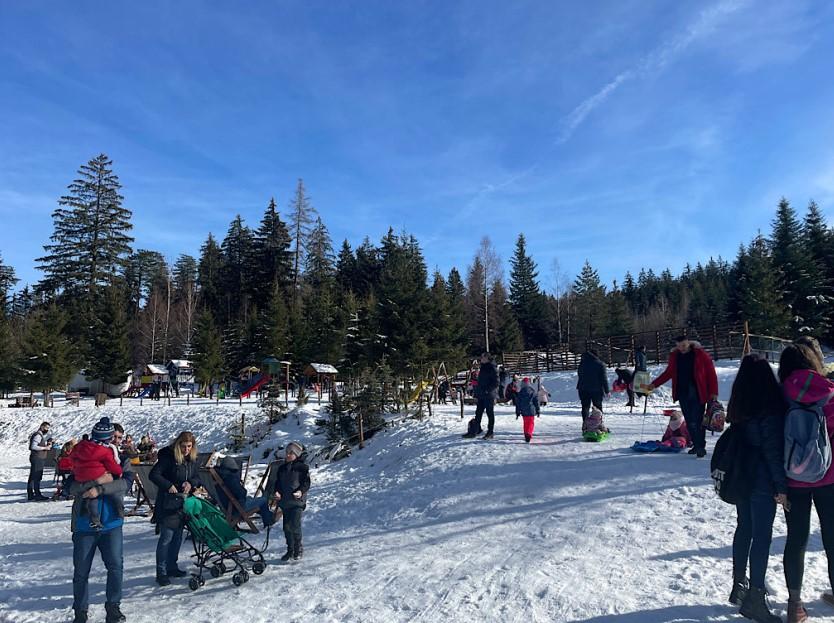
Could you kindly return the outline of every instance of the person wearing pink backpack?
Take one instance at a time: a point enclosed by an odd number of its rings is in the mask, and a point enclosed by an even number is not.
[[[819,518],[822,540],[827,559],[829,582],[834,590],[834,464],[832,464],[821,479],[813,483],[801,482],[789,478],[786,511],[787,537],[784,554],[784,571],[789,594],[788,611],[788,623],[801,623],[809,617],[801,599],[805,557],[810,530],[811,506],[815,507]],[[806,338],[802,338],[786,348],[781,355],[779,365],[779,377],[785,397],[795,403],[810,405],[824,402],[823,408],[829,440],[834,436],[834,382],[824,377],[821,350]],[[828,604],[834,606],[834,594],[826,592],[822,597]]]

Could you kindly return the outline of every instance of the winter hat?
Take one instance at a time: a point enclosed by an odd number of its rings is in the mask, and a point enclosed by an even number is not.
[[[113,437],[115,430],[113,425],[108,417],[102,417],[99,421],[93,428],[91,436],[91,439],[96,442],[107,442]]]
[[[529,384],[530,382],[530,378],[528,377],[524,377],[522,382],[525,384]]]
[[[300,457],[303,452],[303,447],[300,443],[293,441],[288,444],[285,449],[285,452],[288,453],[292,452],[296,457]]]

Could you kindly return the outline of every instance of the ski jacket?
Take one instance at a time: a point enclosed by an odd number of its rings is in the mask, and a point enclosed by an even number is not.
[[[694,351],[693,381],[697,389],[699,400],[702,404],[706,404],[712,396],[718,396],[718,385],[717,376],[713,362],[710,356],[698,343],[693,341],[690,346]],[[677,393],[678,388],[677,369],[678,357],[681,353],[676,349],[671,351],[666,369],[651,383],[655,387],[659,387],[672,379],[672,397],[675,402],[680,398]]]
[[[678,429],[672,429],[671,425],[668,425],[666,430],[660,442],[665,442],[673,440],[675,438],[679,438],[684,440],[684,447],[689,447],[693,445],[686,424],[682,423]]]
[[[812,404],[827,398],[827,402],[823,407],[829,439],[834,440],[834,382],[811,370],[797,370],[788,377],[783,384],[784,395],[790,400],[806,404]],[[820,481],[812,483],[805,483],[788,479],[788,486],[798,488],[812,488],[834,484],[834,462]]]
[[[770,494],[779,493],[787,493],[787,479],[784,466],[784,424],[785,404],[773,405],[772,412],[743,422],[745,443],[749,451],[755,454],[754,490]]]
[[[577,391],[591,395],[601,395],[609,393],[609,387],[606,366],[600,359],[589,352],[582,353],[578,372]]]
[[[540,406],[536,390],[530,384],[523,384],[516,397],[516,402],[518,413],[522,416],[535,416],[540,414]]]
[[[494,401],[497,397],[498,383],[498,373],[495,364],[491,362],[481,364],[477,379],[477,384],[474,389],[475,398],[487,398],[491,397]]]
[[[173,446],[166,446],[159,451],[156,463],[149,473],[149,478],[158,488],[153,517],[158,522],[165,522],[167,527],[176,528],[182,526],[182,518],[176,504],[171,504],[169,498],[176,496],[168,491],[171,486],[175,486],[178,492],[182,492],[182,486],[184,482],[189,482],[193,490],[202,485],[198,472],[198,466],[186,456],[182,464],[176,463]]]
[[[547,403],[550,397],[550,393],[548,391],[544,386],[540,386],[538,390],[537,395],[538,401],[540,406]]]
[[[111,446],[99,444],[89,440],[79,442],[74,448],[71,454],[73,476],[76,481],[83,482],[92,481],[109,472],[116,478],[122,476],[123,471],[121,467],[116,461]]]
[[[291,462],[283,462],[274,471],[274,479],[270,478],[271,482],[267,485],[267,491],[270,496],[276,493],[280,494],[279,507],[285,510],[295,508],[306,509],[307,493],[311,485],[308,466],[300,460],[295,460]],[[301,491],[302,497],[297,499],[292,494],[297,491]]]

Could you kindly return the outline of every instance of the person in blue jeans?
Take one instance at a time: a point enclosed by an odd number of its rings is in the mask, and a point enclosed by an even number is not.
[[[73,483],[70,490],[71,494],[75,495],[71,516],[71,526],[73,546],[73,597],[74,623],[87,623],[89,599],[88,578],[97,549],[107,570],[106,591],[106,623],[120,623],[127,620],[120,610],[122,594],[123,566],[123,536],[122,532],[123,520],[119,515],[112,501],[114,495],[123,495],[126,490],[126,483],[122,478],[115,479],[108,473],[98,479],[99,485],[84,492],[82,483]],[[86,501],[99,498],[100,529],[90,526],[90,518],[86,513]]]
[[[765,580],[777,503],[785,506],[787,502],[788,483],[783,464],[785,403],[780,386],[769,363],[754,353],[743,358],[734,383],[728,407],[728,420],[732,427],[741,427],[744,434],[743,458],[747,463],[752,480],[752,490],[749,498],[737,504],[737,524],[733,544],[733,587],[728,601],[739,606],[741,615],[760,623],[781,623],[780,617],[772,614],[766,601]],[[747,578],[748,562],[750,571],[749,584]]]

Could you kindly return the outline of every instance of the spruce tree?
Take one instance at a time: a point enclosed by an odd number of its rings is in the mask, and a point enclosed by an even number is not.
[[[792,334],[808,333],[816,335],[825,330],[825,320],[820,314],[826,310],[821,309],[818,297],[821,286],[809,249],[806,244],[803,229],[795,211],[784,196],[779,203],[774,221],[770,243],[773,264],[784,280],[785,302],[791,310],[791,321],[790,330]]]
[[[469,354],[474,357],[486,350],[485,333],[485,297],[484,293],[485,283],[484,267],[479,257],[475,256],[467,272],[465,306],[466,327],[469,346]]]
[[[86,376],[88,380],[100,379],[105,383],[113,385],[124,383],[132,366],[129,336],[129,327],[125,310],[125,295],[116,288],[110,288],[105,292],[99,292],[89,346],[89,359],[86,365]]]
[[[587,259],[581,272],[574,283],[573,291],[576,298],[575,307],[575,316],[576,320],[574,334],[579,337],[590,338],[597,337],[603,334],[607,325],[607,313],[605,297],[605,288],[601,283],[597,271],[592,268]]]
[[[0,256],[0,317],[7,315],[10,310],[12,291],[13,287],[18,283],[13,267],[7,265],[3,263],[2,256]]]
[[[524,346],[524,340],[522,331],[513,308],[508,299],[502,280],[497,279],[492,286],[489,300],[492,332],[492,337],[490,346],[491,352],[496,353],[512,352],[522,350]]]
[[[10,321],[8,317],[0,315],[0,395],[5,395],[15,390],[19,381],[21,376],[18,364],[19,354],[19,349],[11,329]]]
[[[830,310],[831,306],[834,302],[834,232],[826,226],[825,220],[817,204],[813,200],[809,203],[803,226],[803,233],[804,241],[811,259],[811,264],[809,268],[810,279],[814,286],[815,292],[809,295],[808,303],[814,314],[813,323],[817,330],[813,333],[819,336],[828,337],[832,335],[832,314]]]
[[[45,400],[52,389],[63,389],[72,377],[77,361],[75,350],[66,333],[67,323],[67,315],[54,303],[35,313],[28,323],[22,350],[22,359],[21,384],[32,392],[40,390],[44,392]]]
[[[282,360],[289,348],[289,315],[284,293],[275,289],[270,300],[262,313],[261,322],[264,339],[262,356],[273,356]]]
[[[538,274],[536,264],[527,253],[526,246],[526,240],[523,234],[519,234],[514,255],[511,261],[512,270],[511,275],[509,300],[523,335],[525,347],[530,348],[538,348],[546,345],[547,338],[544,323],[546,314],[545,299],[541,291],[537,280]]]
[[[332,243],[327,228],[318,216],[305,244],[306,252],[304,271],[303,304],[306,327],[303,352],[304,358],[315,362],[330,363],[340,360],[340,349],[342,338],[338,328],[343,325],[335,299],[335,270]]]
[[[253,276],[254,238],[251,229],[245,225],[240,215],[237,215],[230,225],[226,236],[221,245],[223,254],[222,289],[225,301],[225,310],[227,320],[239,319],[248,313],[248,295],[252,292]]]
[[[69,185],[67,194],[59,199],[59,208],[53,211],[54,231],[50,238],[51,243],[44,246],[46,254],[36,260],[45,276],[39,287],[42,291],[52,293],[60,292],[81,297],[86,303],[87,310],[93,307],[96,288],[111,284],[124,273],[133,240],[127,233],[132,229],[130,210],[122,206],[123,198],[119,193],[121,186],[118,178],[112,171],[112,162],[104,153],[79,168],[79,178]]]
[[[199,295],[202,306],[212,313],[215,322],[225,322],[225,315],[223,311],[223,257],[221,249],[211,234],[209,234],[206,242],[202,245],[198,267],[198,277]]]
[[[259,308],[266,307],[276,291],[285,295],[289,293],[292,276],[292,255],[290,251],[291,239],[287,225],[281,220],[274,197],[270,202],[265,212],[258,230],[254,233],[253,250],[253,269],[256,274],[255,285],[253,293],[255,301]]]
[[[341,295],[344,295],[355,290],[356,272],[356,259],[349,243],[347,239],[344,239],[336,260],[336,286]]]
[[[469,343],[467,332],[466,303],[466,289],[457,268],[451,268],[446,282],[447,296],[447,305],[449,320],[448,332],[452,341],[450,345],[447,364],[465,365],[466,361],[467,350]]]
[[[747,248],[740,250],[736,263],[735,293],[738,312],[740,319],[749,321],[750,332],[767,335],[784,335],[790,322],[787,306],[782,299],[783,287],[781,274],[775,269],[769,246],[765,239],[759,234]]]
[[[631,325],[624,293],[619,289],[615,280],[612,290],[607,294],[607,320],[606,333],[609,335],[623,335],[631,332]]]
[[[223,364],[221,352],[221,342],[219,333],[212,316],[208,310],[204,310],[199,317],[194,342],[194,349],[193,364],[197,381],[206,386],[222,379],[222,372]]]
[[[358,299],[365,300],[373,291],[379,283],[381,268],[380,252],[366,236],[361,245],[356,250],[356,257],[355,274],[353,282],[353,289]]]

